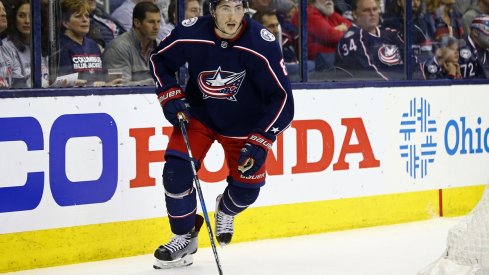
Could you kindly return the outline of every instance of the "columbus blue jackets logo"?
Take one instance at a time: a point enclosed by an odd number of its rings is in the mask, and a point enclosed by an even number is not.
[[[438,67],[434,64],[429,64],[427,68],[428,72],[433,74],[437,72],[438,71]]]
[[[182,25],[186,27],[189,27],[193,25],[197,22],[198,18],[196,17],[191,17],[193,18],[186,19],[182,21]]]
[[[460,57],[464,59],[469,59],[472,55],[471,51],[468,49],[461,49],[460,52]]]
[[[383,45],[379,48],[378,52],[378,56],[380,61],[384,64],[390,66],[402,64],[402,60],[401,55],[399,49],[396,45]]]
[[[213,71],[205,71],[201,72],[198,76],[198,84],[200,89],[203,94],[204,99],[210,98],[221,99],[225,99],[233,101],[237,101],[235,97],[238,92],[247,72],[243,71],[238,73],[227,71],[223,71],[220,66],[217,70]]]
[[[262,38],[265,40],[270,42],[275,41],[276,38],[275,37],[271,32],[266,29],[262,29],[260,32]]]

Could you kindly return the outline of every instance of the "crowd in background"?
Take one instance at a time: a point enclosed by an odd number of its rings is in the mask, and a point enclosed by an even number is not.
[[[49,0],[41,0],[42,18],[42,87],[49,87],[139,85],[152,85],[148,64],[149,55],[159,42],[167,36],[178,22],[176,16],[177,2],[173,0],[111,0],[109,5],[102,0],[59,0],[59,13],[57,17],[57,52],[52,51],[53,37],[49,36]],[[405,0],[308,0],[307,11],[307,64],[309,80],[316,81],[357,80],[391,80],[406,79],[406,67]],[[412,42],[411,55],[407,57],[411,63],[412,79],[444,79],[488,78],[489,74],[489,0],[411,0],[412,33],[408,33]],[[0,88],[31,88],[31,19],[30,0],[0,0]],[[299,81],[299,32],[300,18],[296,0],[249,0],[249,14],[273,33],[282,47],[285,64],[292,81]],[[184,19],[209,14],[208,0],[185,0]]]

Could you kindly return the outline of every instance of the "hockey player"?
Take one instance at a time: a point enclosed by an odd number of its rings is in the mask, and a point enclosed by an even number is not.
[[[279,46],[274,35],[257,22],[244,15],[248,8],[248,0],[211,0],[209,5],[211,14],[184,20],[163,40],[150,57],[150,69],[156,83],[156,93],[166,118],[175,127],[166,149],[163,181],[167,211],[171,229],[175,236],[170,242],[157,248],[154,254],[156,258],[154,268],[167,268],[192,264],[191,255],[197,251],[197,236],[203,219],[197,214],[196,191],[193,186],[193,175],[189,161],[193,161],[198,170],[212,142],[217,141],[223,146],[229,171],[228,183],[223,193],[216,198],[215,225],[216,238],[220,245],[226,245],[231,241],[234,231],[234,218],[256,200],[265,181],[266,173],[264,164],[268,153],[277,135],[286,129],[292,121],[294,109],[290,85]],[[188,137],[194,159],[189,159],[180,128],[177,114],[183,114],[187,123]],[[175,74],[179,66],[188,65],[188,80],[184,91],[178,84]]]
[[[379,79],[388,80],[404,78],[404,41],[401,39],[397,30],[387,29],[379,26],[380,16],[380,9],[378,0],[353,0],[352,5],[354,23],[346,32],[340,40],[338,44],[337,51],[338,56],[336,65],[348,69],[353,74],[355,78]]]

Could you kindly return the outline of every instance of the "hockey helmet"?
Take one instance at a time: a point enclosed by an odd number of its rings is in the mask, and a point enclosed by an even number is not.
[[[471,24],[471,30],[473,31],[473,35],[472,36],[481,47],[485,49],[489,49],[489,15],[484,14],[478,16],[474,18]]]
[[[209,9],[210,11],[214,11],[218,4],[222,1],[229,1],[238,2],[242,2],[244,8],[247,9],[249,8],[249,4],[248,0],[209,0]]]

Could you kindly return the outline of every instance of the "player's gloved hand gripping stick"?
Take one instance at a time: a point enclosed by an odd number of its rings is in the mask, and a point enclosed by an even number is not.
[[[262,131],[257,130],[255,133],[250,134],[244,146],[241,150],[240,158],[238,160],[238,169],[243,176],[250,176],[256,173],[262,166],[266,160],[268,152],[271,148],[273,143],[275,140],[275,136],[271,134],[268,134]]]
[[[213,252],[219,273],[221,275],[223,274],[216,247],[214,240],[214,236],[205,204],[205,202],[198,177],[195,165],[193,161],[193,157],[191,151],[185,124],[188,121],[183,112],[178,112],[176,117],[180,127],[182,134],[188,153],[193,174],[194,181],[199,198],[204,217],[209,235],[210,240]]]
[[[189,111],[189,105],[186,101],[185,94],[180,87],[174,87],[164,91],[158,93],[158,99],[163,110],[164,115],[167,120],[175,127],[179,127],[179,123],[178,114],[182,114],[184,116],[184,120],[188,122],[191,117]]]

